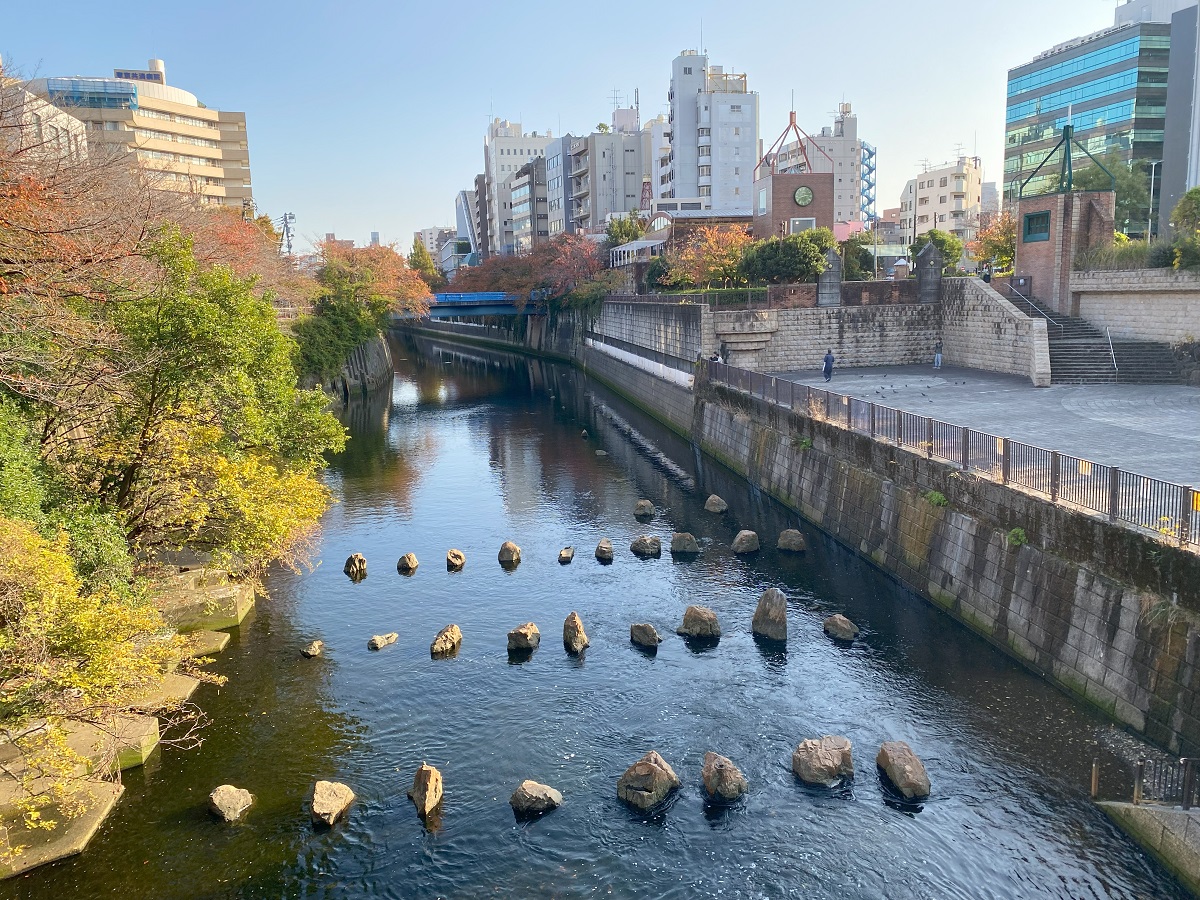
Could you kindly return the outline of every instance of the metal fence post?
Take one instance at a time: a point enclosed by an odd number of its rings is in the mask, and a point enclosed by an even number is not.
[[[1115,521],[1117,517],[1119,498],[1119,476],[1120,470],[1115,467],[1110,467],[1109,472],[1108,497],[1108,517],[1110,521]]]
[[[1138,760],[1134,782],[1132,803],[1136,805],[1142,802],[1144,776],[1145,772],[1146,760],[1142,758]]]
[[[1061,464],[1060,455],[1057,451],[1052,451],[1051,456],[1050,495],[1051,502],[1057,502],[1059,497]]]
[[[901,411],[898,408],[895,412],[896,434],[896,441],[897,445],[902,447],[904,443],[903,438],[903,416]]]
[[[776,377],[772,377],[775,384],[775,402],[774,400],[776,406],[780,405],[780,394],[779,390],[780,384],[780,380]]]
[[[1191,534],[1191,523],[1195,500],[1195,492],[1191,486],[1183,486],[1181,501],[1181,507],[1179,519],[1179,539],[1181,548],[1185,546],[1195,537]]]
[[[831,392],[827,390],[824,393],[824,420],[827,422],[831,420]]]
[[[932,459],[933,457],[933,420],[926,416],[926,435],[925,439],[926,445],[927,458]]]
[[[1182,808],[1185,812],[1190,809],[1192,805],[1192,801],[1195,790],[1195,760],[1190,758],[1186,758],[1181,760],[1184,766],[1183,787]]]
[[[844,395],[843,399],[846,407],[846,429],[853,432],[853,416],[852,412],[853,408],[853,398]]]
[[[968,471],[970,467],[970,429],[967,427],[961,427],[961,470]]]
[[[1006,437],[1001,439],[1001,483],[1006,485],[1009,481],[1010,471],[1010,439]]]
[[[1098,796],[1099,778],[1099,758],[1093,758],[1090,793],[1091,799],[1095,800]]]
[[[869,433],[871,438],[875,440],[876,434],[876,406],[873,402],[869,404]]]

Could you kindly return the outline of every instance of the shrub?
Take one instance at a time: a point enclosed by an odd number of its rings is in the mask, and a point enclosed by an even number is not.
[[[799,451],[806,451],[813,448],[813,442],[811,438],[807,437],[801,437],[797,436],[792,439],[792,444],[793,448]]]
[[[1011,529],[1007,536],[1007,540],[1010,547],[1015,548],[1025,545],[1028,541],[1025,531],[1021,527]]]
[[[940,492],[931,490],[925,493],[924,497],[933,507],[944,507],[948,506],[948,499]]]

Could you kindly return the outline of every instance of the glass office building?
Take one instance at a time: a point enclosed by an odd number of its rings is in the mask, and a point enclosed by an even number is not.
[[[1115,27],[1062,44],[1009,71],[1004,176],[1006,197],[1015,200],[1022,185],[1055,146],[1069,117],[1077,141],[1094,156],[1116,151],[1125,161],[1152,162],[1162,160],[1170,37],[1170,24],[1138,23]],[[1053,160],[1025,188],[1026,195],[1057,190],[1061,161]],[[1073,147],[1073,165],[1084,166],[1092,164],[1078,147]]]

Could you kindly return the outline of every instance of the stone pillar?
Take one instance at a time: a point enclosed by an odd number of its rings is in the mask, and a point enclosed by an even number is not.
[[[936,303],[940,298],[940,294],[943,266],[943,258],[941,252],[933,243],[929,241],[918,254],[915,263],[917,285],[918,303]]]
[[[833,247],[825,253],[826,269],[818,276],[817,287],[817,307],[834,307],[841,306],[842,261],[837,249]]]

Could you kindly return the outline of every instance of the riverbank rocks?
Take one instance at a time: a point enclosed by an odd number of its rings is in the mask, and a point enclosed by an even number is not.
[[[521,562],[521,551],[518,545],[510,541],[506,541],[499,550],[498,559],[500,565],[506,568],[514,568]]]
[[[321,780],[315,783],[310,815],[315,824],[331,825],[344,816],[350,806],[356,798],[355,793],[345,784]]]
[[[419,563],[415,554],[408,553],[400,557],[397,563],[397,572],[404,575],[410,575],[414,573],[418,567]]]
[[[510,798],[510,805],[517,816],[522,817],[531,817],[541,815],[554,809],[561,805],[564,799],[560,792],[549,786],[530,780],[525,780],[519,785]]]
[[[650,501],[645,499],[641,499],[636,502],[634,509],[634,516],[639,519],[645,519],[652,518],[655,514],[655,509],[654,504]]]
[[[591,645],[589,641],[578,613],[573,611],[564,621],[563,634],[564,647],[569,654],[578,654]]]
[[[661,544],[660,539],[656,537],[643,535],[637,538],[630,544],[630,551],[640,558],[657,558],[661,556]]]
[[[776,588],[768,588],[761,596],[752,620],[752,633],[756,636],[774,641],[784,642],[787,638],[787,603],[785,595]]]
[[[613,546],[610,539],[605,538],[600,540],[596,548],[595,555],[596,559],[603,563],[611,563],[613,560]]]
[[[395,643],[398,638],[398,634],[394,632],[374,635],[368,640],[368,649],[377,651],[388,645]]]
[[[249,791],[228,784],[218,786],[212,791],[209,797],[209,807],[211,812],[226,822],[235,822],[241,818],[253,803],[253,797]]]
[[[446,560],[447,571],[456,572],[461,570],[465,566],[466,558],[463,552],[457,549],[451,549],[447,551]]]
[[[721,635],[721,631],[716,614],[712,609],[699,606],[689,606],[685,611],[681,625],[677,630],[677,634],[686,637],[704,639],[718,639]]]
[[[860,630],[854,623],[841,614],[835,614],[824,620],[823,627],[826,634],[839,640],[852,641],[858,636]]]
[[[367,575],[367,562],[364,556],[360,553],[353,553],[347,560],[344,566],[344,573],[356,583],[364,579]]]
[[[798,745],[792,754],[792,768],[795,775],[806,783],[828,787],[836,786],[845,778],[853,777],[852,743],[845,737],[827,735],[818,739],[807,739]]]
[[[802,533],[794,529],[786,529],[780,533],[777,543],[777,549],[781,551],[790,552],[804,552],[807,548],[806,541]]]
[[[923,764],[907,743],[900,741],[890,741],[882,744],[876,759],[876,763],[903,797],[910,800],[920,800],[928,797],[931,789],[930,781]]]
[[[305,647],[301,649],[301,654],[306,658],[314,658],[322,654],[324,643],[319,640],[314,640]]]
[[[728,504],[722,498],[714,494],[708,497],[704,506],[705,510],[711,513],[724,513],[728,508]]]
[[[712,751],[705,752],[702,770],[702,780],[709,798],[714,801],[733,802],[742,796],[748,788],[748,782],[743,774],[731,760]]]
[[[632,643],[645,649],[657,649],[657,646],[663,641],[652,624],[646,623],[637,623],[630,626],[630,639]]]
[[[534,622],[527,622],[510,631],[508,635],[507,650],[511,652],[533,651],[540,645],[540,631]]]
[[[408,792],[408,797],[413,801],[419,815],[424,819],[434,812],[442,801],[443,793],[443,779],[439,770],[423,762],[415,774],[412,786]]]
[[[573,560],[575,551],[573,547],[568,546],[559,551],[558,559],[559,565],[569,565]]]
[[[681,786],[681,781],[673,770],[657,752],[652,750],[627,769],[617,782],[617,794],[619,799],[641,810],[647,810],[662,802],[670,793]]]
[[[731,545],[733,553],[742,555],[754,553],[760,551],[760,545],[758,536],[756,532],[749,530],[741,530],[735,537]]]
[[[701,552],[698,542],[693,534],[684,532],[685,533],[674,533],[671,540],[670,551],[673,555],[697,555]]]
[[[438,632],[431,644],[430,651],[434,658],[451,656],[457,653],[460,648],[462,640],[462,634],[458,624],[449,624]]]

